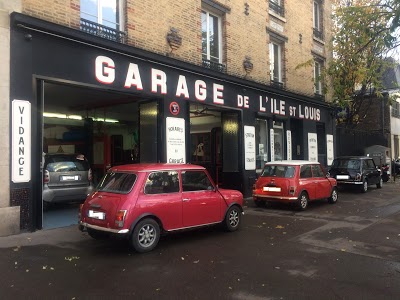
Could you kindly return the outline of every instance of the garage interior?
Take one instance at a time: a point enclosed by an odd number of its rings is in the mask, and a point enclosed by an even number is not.
[[[157,124],[158,111],[157,106],[157,100],[140,97],[130,94],[119,93],[85,87],[49,82],[44,82],[43,95],[43,153],[68,153],[83,154],[88,160],[92,170],[94,187],[109,167],[122,164],[157,161]],[[222,175],[222,158],[231,156],[237,162],[238,134],[238,113],[221,107],[215,107],[198,103],[190,103],[190,155],[186,161],[206,167],[213,179],[219,186],[223,186]],[[42,213],[42,229],[49,229],[77,224],[78,211],[80,202],[69,202],[52,205]],[[222,146],[223,142],[235,146],[227,148],[224,154]],[[223,136],[223,132],[229,132]],[[139,131],[141,137],[139,141]]]

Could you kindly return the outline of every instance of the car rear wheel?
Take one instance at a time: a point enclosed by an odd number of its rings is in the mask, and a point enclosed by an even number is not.
[[[230,207],[227,212],[225,216],[224,222],[224,226],[226,230],[232,232],[232,231],[236,231],[239,227],[241,222],[241,215],[242,213],[240,208],[236,205]]]
[[[361,191],[362,193],[366,193],[368,190],[368,184],[367,180],[364,180],[362,184]]]
[[[376,186],[378,187],[376,188],[382,188],[383,184],[383,180],[381,176],[379,179],[379,181]]]
[[[302,192],[299,197],[298,200],[297,206],[299,210],[305,210],[308,206],[308,200],[309,202],[308,194],[306,192]]]
[[[158,224],[154,219],[147,218],[140,221],[135,227],[130,239],[132,247],[138,252],[142,253],[151,251],[156,247],[159,241],[160,237],[160,228]]]
[[[335,186],[332,190],[331,195],[328,199],[328,202],[332,204],[336,203],[338,199],[338,190]]]

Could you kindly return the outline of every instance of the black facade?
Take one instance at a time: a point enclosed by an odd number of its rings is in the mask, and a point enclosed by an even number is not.
[[[317,127],[323,127],[322,133],[335,136],[334,119],[330,106],[320,101],[300,95],[209,70],[167,57],[89,35],[79,31],[57,25],[13,12],[11,16],[11,80],[10,101],[17,99],[31,102],[31,178],[29,182],[11,183],[11,205],[21,205],[21,228],[33,230],[41,227],[41,180],[42,176],[40,166],[42,155],[41,143],[37,141],[42,129],[43,98],[42,91],[44,81],[69,84],[109,91],[127,93],[149,99],[155,99],[159,105],[158,128],[153,138],[157,139],[156,148],[157,161],[167,162],[166,150],[166,117],[185,118],[186,128],[189,128],[189,103],[197,103],[222,109],[222,123],[237,123],[239,129],[233,133],[222,128],[223,154],[222,173],[226,188],[235,188],[241,190],[246,197],[251,196],[252,185],[256,177],[256,170],[245,170],[244,126],[255,126],[255,119],[264,119],[269,128],[273,128],[273,122],[282,122],[284,132],[291,130],[291,143],[284,143],[285,147],[291,146],[292,159],[308,159],[308,140],[307,133],[317,133]],[[190,131],[186,130],[186,158],[190,156]],[[179,105],[178,113],[170,108],[173,101]],[[145,152],[146,143],[141,143],[141,150]],[[319,159],[323,164],[326,159],[323,154]],[[285,149],[283,159],[288,158]]]

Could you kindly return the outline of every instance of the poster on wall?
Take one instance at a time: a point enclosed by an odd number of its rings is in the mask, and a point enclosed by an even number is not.
[[[12,103],[12,170],[12,181],[15,183],[29,182],[31,179],[31,104],[29,101],[21,100],[13,100]]]
[[[270,129],[270,149],[271,157],[271,161],[274,161],[275,159],[275,142],[274,129]]]
[[[244,126],[244,142],[245,150],[244,148],[245,158],[245,170],[255,170],[256,168],[256,161],[255,132],[255,127],[253,126]]]
[[[167,117],[166,120],[166,133],[167,163],[179,163],[183,164],[186,163],[185,140],[185,121],[183,118],[179,118]]]
[[[331,165],[334,158],[334,148],[333,139],[333,135],[328,134],[326,135],[327,145],[327,165],[329,166]]]
[[[291,131],[289,130],[288,129],[286,133],[287,141],[287,160],[292,160],[292,144]]]
[[[317,134],[315,133],[308,133],[308,157],[309,161],[317,162],[318,160],[318,151],[317,138]]]

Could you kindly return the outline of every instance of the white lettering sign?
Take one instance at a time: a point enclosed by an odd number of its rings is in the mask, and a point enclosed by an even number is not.
[[[334,158],[334,148],[333,139],[333,135],[328,134],[326,135],[327,145],[327,165],[329,166],[331,165]]]
[[[167,159],[167,163],[179,163],[183,164],[186,163],[186,158],[185,135],[185,121],[183,118],[179,118],[167,117],[166,120],[166,137]]]
[[[275,144],[274,129],[270,129],[270,149],[271,157],[271,161],[275,161]]]
[[[244,144],[245,150],[244,148],[245,158],[245,170],[255,170],[256,168],[256,157],[255,136],[255,127],[253,126],[244,126]]]
[[[29,101],[19,100],[13,100],[12,103],[12,181],[16,183],[29,182],[31,179],[31,104]]]
[[[309,161],[318,162],[318,149],[317,138],[317,134],[315,133],[308,133],[308,157]]]
[[[287,160],[292,160],[292,144],[291,131],[289,130],[286,131],[287,143]]]

